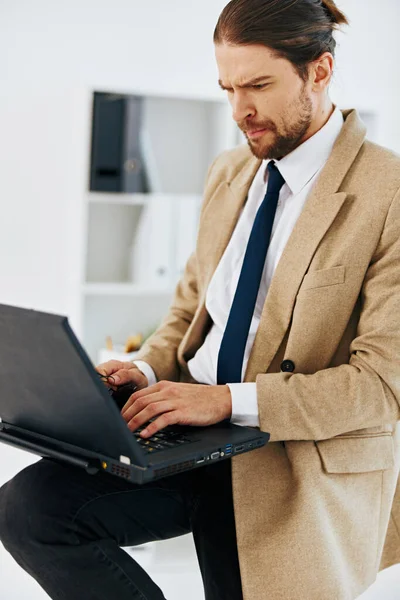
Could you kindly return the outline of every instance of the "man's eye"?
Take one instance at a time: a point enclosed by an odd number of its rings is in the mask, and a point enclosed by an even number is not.
[[[262,89],[266,87],[267,87],[268,84],[266,83],[264,84],[258,84],[253,86],[254,89]]]

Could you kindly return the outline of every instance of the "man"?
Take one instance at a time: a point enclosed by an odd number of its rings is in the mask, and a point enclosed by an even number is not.
[[[232,0],[222,12],[214,35],[221,87],[227,91],[235,119],[249,144],[219,156],[210,168],[201,215],[197,243],[164,322],[143,347],[136,364],[113,361],[98,366],[100,372],[140,386],[121,411],[132,431],[153,419],[142,436],[150,436],[169,424],[209,425],[226,419],[270,432],[272,440],[265,447],[220,463],[139,487],[104,474],[94,477],[46,458],[21,472],[0,490],[0,539],[18,563],[54,598],[136,598],[152,600],[165,597],[141,568],[118,547],[193,532],[207,599],[282,600],[349,600],[358,597],[374,580],[379,569],[399,560],[395,522],[388,526],[399,468],[400,333],[398,323],[400,311],[400,159],[395,154],[365,140],[365,128],[355,110],[340,111],[329,99],[335,44],[331,31],[346,20],[333,2],[310,0]]]

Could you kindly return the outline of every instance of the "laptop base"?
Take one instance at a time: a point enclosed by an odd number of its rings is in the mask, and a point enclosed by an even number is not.
[[[122,456],[118,458],[108,456],[95,452],[77,447],[21,428],[4,422],[0,422],[0,441],[17,448],[22,449],[37,455],[54,459],[76,467],[83,468],[88,474],[93,475],[102,472],[117,476],[141,485],[153,480],[159,479],[185,471],[194,469],[228,459],[236,454],[240,454],[265,445],[265,439],[260,438],[255,431],[254,439],[234,447],[229,453],[222,448],[218,451],[212,452],[202,451],[193,453],[183,460],[176,455],[172,462],[163,460],[158,464],[154,462],[146,468],[132,463],[128,457]]]

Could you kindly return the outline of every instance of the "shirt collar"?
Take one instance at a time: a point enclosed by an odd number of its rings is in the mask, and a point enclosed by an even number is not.
[[[328,159],[332,151],[334,145],[343,125],[344,120],[343,115],[339,108],[335,107],[334,111],[325,125],[309,139],[304,142],[293,151],[280,160],[274,160],[282,176],[293,194],[298,194],[303,188],[324,165]],[[262,171],[266,180],[267,172],[266,167],[271,160],[265,160],[262,164]]]

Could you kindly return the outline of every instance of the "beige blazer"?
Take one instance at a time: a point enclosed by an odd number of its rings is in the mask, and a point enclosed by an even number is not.
[[[365,140],[366,131],[355,110],[346,110],[344,127],[324,168],[299,217],[272,279],[245,376],[245,382],[256,381],[261,430],[270,432],[271,440],[266,447],[232,458],[232,480],[237,539],[244,600],[350,600],[356,598],[375,580],[378,570],[400,560],[400,504],[396,498],[388,527],[399,469],[400,433],[397,423],[400,417],[400,156]],[[221,154],[210,168],[201,215],[196,251],[190,258],[164,322],[143,347],[138,358],[151,364],[159,380],[192,381],[186,365],[201,345],[212,323],[204,305],[207,287],[233,231],[259,163],[246,146]],[[294,372],[280,371],[282,360],[294,361]]]

